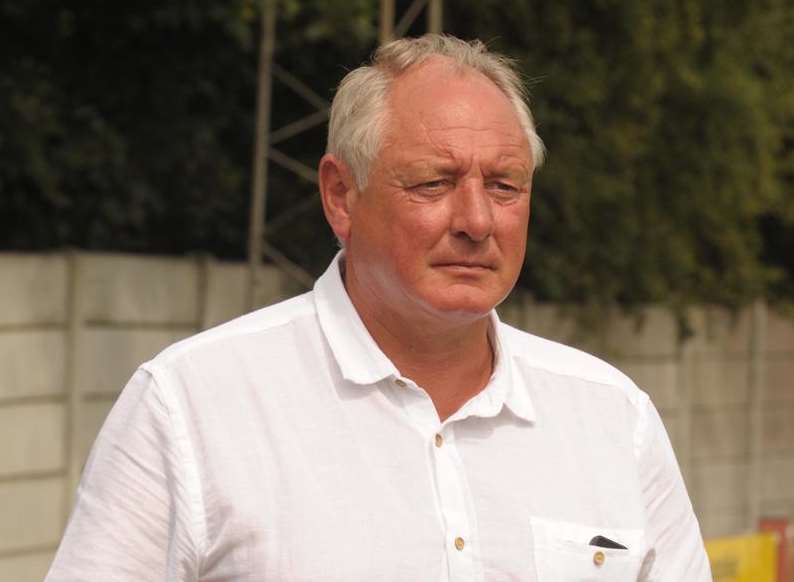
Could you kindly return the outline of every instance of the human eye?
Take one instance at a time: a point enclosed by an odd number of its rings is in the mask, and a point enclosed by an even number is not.
[[[421,181],[414,185],[411,190],[419,194],[430,196],[437,196],[447,191],[451,186],[449,179],[439,178],[437,179],[430,179]]]
[[[497,190],[509,192],[516,191],[519,189],[512,184],[507,182],[499,181],[495,182],[491,183],[491,187]]]
[[[486,189],[490,192],[497,198],[501,200],[511,200],[519,197],[522,191],[521,187],[509,180],[493,180],[486,183]]]

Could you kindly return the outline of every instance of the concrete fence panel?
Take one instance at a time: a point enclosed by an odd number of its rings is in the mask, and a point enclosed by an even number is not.
[[[82,293],[83,315],[86,321],[93,322],[154,324],[162,326],[170,324],[195,325],[199,311],[199,273],[196,261],[176,258],[160,258],[128,256],[109,254],[83,256],[83,270],[80,283]]]
[[[10,476],[22,474],[59,471],[63,469],[65,460],[64,441],[64,424],[66,416],[63,404],[58,402],[40,402],[0,408],[0,476]]]
[[[5,399],[53,396],[63,394],[66,362],[66,335],[63,329],[33,329],[19,330],[15,329],[3,331],[0,327],[0,368],[2,375],[0,382],[0,403]]]
[[[692,448],[693,459],[700,460],[745,459],[749,456],[748,423],[748,417],[746,408],[733,406],[698,410],[693,413]]]
[[[734,358],[728,358],[716,355],[712,352],[706,353],[695,353],[692,363],[691,375],[692,402],[694,406],[706,408],[736,405],[746,405],[749,400],[749,388],[748,380],[750,376],[749,357],[746,351]]]
[[[41,580],[64,527],[77,480],[94,439],[120,390],[138,365],[177,340],[247,311],[249,276],[246,266],[201,256],[184,258],[135,256],[107,253],[23,254],[0,254],[0,483],[0,580]],[[676,319],[666,310],[651,306],[636,317],[613,311],[593,316],[570,306],[540,304],[518,289],[499,310],[503,320],[532,333],[591,351],[618,366],[652,397],[663,418],[679,458],[705,536],[737,534],[753,530],[759,514],[794,518],[794,321],[758,306],[733,313],[710,307],[691,309],[692,337],[681,337]],[[257,304],[270,304],[298,290],[274,268],[263,267],[254,298]]]
[[[604,325],[604,345],[600,352],[622,358],[633,357],[650,357],[654,358],[673,357],[678,353],[678,326],[672,314],[667,310],[657,307],[648,307],[640,316],[626,315],[617,312],[611,315]]]
[[[680,403],[680,389],[678,375],[678,361],[670,356],[652,360],[634,359],[613,359],[611,363],[615,365],[635,382],[639,387],[650,395],[657,409],[667,411],[675,411]]]
[[[54,547],[61,535],[63,527],[62,508],[64,501],[64,490],[62,480],[57,478],[50,478],[27,481],[0,482],[0,506],[3,518],[0,522],[0,556],[11,554],[15,550],[21,553],[41,547]],[[0,571],[2,571],[2,562],[0,562]]]
[[[0,326],[21,325],[57,324],[65,322],[67,306],[67,259],[61,255],[41,255],[8,253],[3,255],[0,264]]]
[[[187,327],[148,329],[116,327],[98,327],[92,326],[85,329],[82,337],[83,343],[78,355],[77,382],[80,392],[88,394],[118,394],[140,364],[150,359],[167,346],[196,332],[194,327]]]

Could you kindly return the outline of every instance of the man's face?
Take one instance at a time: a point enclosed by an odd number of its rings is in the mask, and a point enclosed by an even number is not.
[[[473,71],[455,71],[441,58],[433,59],[398,78],[392,85],[380,151],[371,166],[366,189],[354,196],[350,214],[349,235],[345,241],[348,291],[353,299],[366,301],[371,308],[418,321],[438,320],[465,321],[481,318],[506,297],[516,282],[524,258],[533,166],[528,142],[509,100],[485,76]]]

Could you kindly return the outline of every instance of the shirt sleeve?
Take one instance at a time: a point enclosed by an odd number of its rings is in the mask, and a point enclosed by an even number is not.
[[[185,443],[173,410],[167,406],[157,382],[149,370],[139,369],[125,388],[107,418],[92,449],[77,492],[76,503],[59,548],[45,582],[112,581],[198,581],[199,561],[195,495],[191,495],[183,451]]]
[[[646,575],[643,579],[647,582],[711,582],[712,577],[699,526],[668,436],[658,412],[651,402],[647,399],[644,417],[644,428],[639,445],[639,469],[647,520],[646,533],[652,554],[648,557]]]

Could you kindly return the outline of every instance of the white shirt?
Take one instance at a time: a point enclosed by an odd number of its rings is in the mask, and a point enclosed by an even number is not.
[[[344,289],[336,259],[311,292],[258,311],[178,343],[138,369],[113,408],[91,452],[70,521],[47,581],[405,581],[496,582],[635,581],[704,582],[711,579],[700,533],[666,433],[649,398],[613,367],[580,351],[526,334],[491,318],[496,369],[487,387],[443,423],[425,391],[399,372],[371,338]],[[599,534],[628,548],[600,548],[588,544]]]

